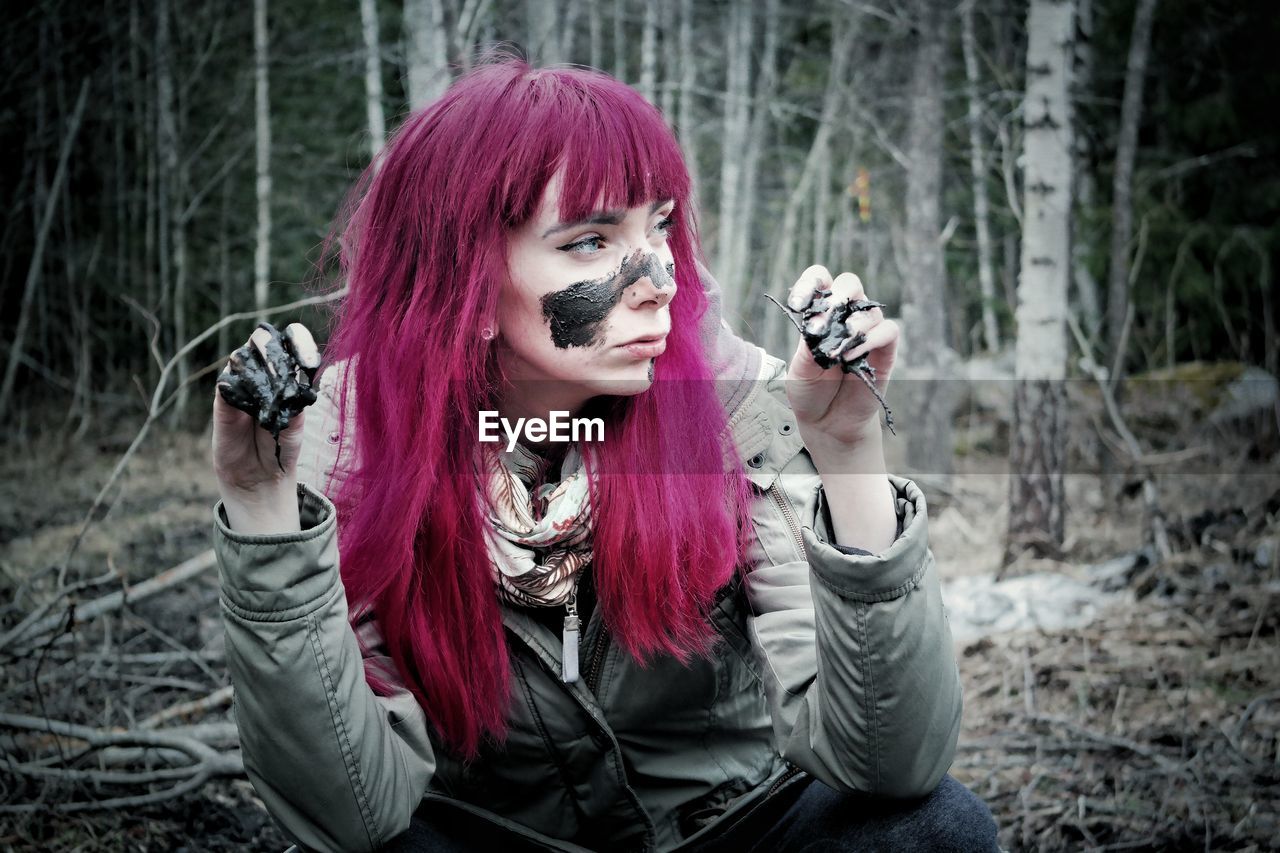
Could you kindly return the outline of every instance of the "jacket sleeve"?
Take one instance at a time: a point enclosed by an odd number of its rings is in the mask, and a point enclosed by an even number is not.
[[[749,622],[771,713],[777,747],[782,756],[837,790],[906,798],[925,796],[939,784],[953,761],[962,714],[961,683],[933,556],[929,548],[926,504],[920,489],[908,479],[890,476],[902,533],[880,556],[833,545],[821,483],[806,450],[785,465],[776,482],[757,500],[755,550],[746,587],[752,611]]]
[[[385,676],[396,671],[370,619],[359,628],[371,642],[371,655],[363,659],[355,632],[349,624],[345,592],[339,576],[335,508],[327,498],[306,484],[299,485],[302,532],[271,535],[246,535],[230,530],[221,501],[215,508],[214,546],[220,573],[227,662],[235,692],[234,710],[247,774],[271,814],[298,846],[319,851],[358,851],[375,849],[408,827],[436,766],[424,712],[407,688],[380,698],[365,683],[365,667],[372,666]]]

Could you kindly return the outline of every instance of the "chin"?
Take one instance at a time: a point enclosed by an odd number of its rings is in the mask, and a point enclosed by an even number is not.
[[[615,396],[635,396],[648,390],[653,384],[653,380],[649,376],[649,367],[648,362],[643,362],[635,369],[628,370],[619,374],[616,378],[602,379],[592,382],[592,390],[597,394]]]

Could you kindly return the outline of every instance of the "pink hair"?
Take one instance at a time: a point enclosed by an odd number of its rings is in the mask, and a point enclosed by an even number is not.
[[[494,324],[509,231],[533,217],[551,177],[564,166],[560,214],[566,222],[604,207],[636,206],[658,199],[676,199],[671,237],[678,287],[666,352],[656,363],[655,382],[643,395],[606,399],[606,440],[594,446],[599,470],[590,470],[595,576],[601,614],[617,641],[642,665],[659,653],[682,661],[710,653],[716,637],[705,615],[717,592],[732,576],[749,532],[749,487],[734,454],[698,325],[708,303],[694,265],[701,252],[690,209],[691,183],[677,143],[659,112],[632,89],[600,72],[577,68],[534,69],[521,60],[499,56],[457,80],[440,99],[407,119],[346,201],[339,262],[350,291],[340,306],[325,357],[330,362],[347,358],[355,371],[357,467],[339,490],[341,572],[355,619],[372,607],[395,664],[447,745],[466,758],[477,755],[483,737],[503,739],[510,692],[508,651],[483,531],[488,521],[487,491],[474,461],[478,409],[495,408],[501,370],[494,347],[482,341],[478,330]],[[369,685],[385,696],[390,687],[368,671]]]

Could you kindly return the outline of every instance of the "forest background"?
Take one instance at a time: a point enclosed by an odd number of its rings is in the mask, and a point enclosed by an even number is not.
[[[1280,827],[1280,649],[1276,374],[1280,368],[1275,280],[1280,223],[1280,12],[1265,0],[825,0],[805,5],[727,0],[357,0],[111,1],[101,3],[41,2],[13,11],[3,32],[0,192],[7,214],[0,231],[0,413],[6,462],[0,514],[0,647],[5,674],[0,686],[0,845],[87,849],[284,846],[242,777],[221,654],[210,534],[209,405],[213,377],[260,316],[325,331],[318,252],[347,189],[409,112],[432,99],[489,44],[512,43],[542,66],[566,61],[599,67],[634,85],[659,105],[679,135],[696,182],[702,239],[736,331],[782,358],[796,334],[763,294],[780,297],[810,262],[855,272],[903,324],[904,344],[890,399],[902,437],[889,443],[892,467],[917,477],[929,496],[934,548],[954,584],[947,599],[962,655],[968,717],[955,773],[990,801],[1009,849],[1265,849]],[[1079,623],[1048,628],[1005,618],[1062,602],[1044,587],[1002,585],[1072,578]],[[961,624],[967,600],[1010,603],[973,613],[971,636]]]

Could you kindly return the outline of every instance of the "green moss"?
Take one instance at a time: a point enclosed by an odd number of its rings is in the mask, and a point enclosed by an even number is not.
[[[1194,405],[1197,412],[1205,413],[1217,408],[1223,400],[1228,386],[1242,375],[1246,368],[1244,363],[1236,361],[1211,362],[1193,361],[1175,365],[1171,368],[1158,369],[1134,375],[1127,386],[1130,398],[1136,402],[1141,399],[1164,400],[1175,398]]]

